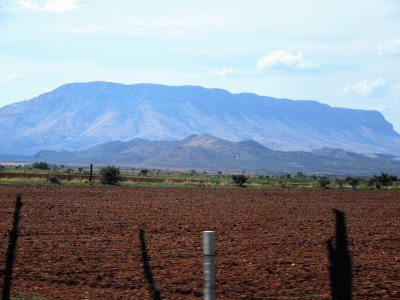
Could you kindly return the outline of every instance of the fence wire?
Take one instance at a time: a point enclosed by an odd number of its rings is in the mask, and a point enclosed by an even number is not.
[[[39,282],[63,284],[69,286],[86,286],[94,288],[109,288],[126,291],[128,290],[134,292],[135,290],[144,289],[148,287],[144,280],[137,280],[133,279],[129,282],[122,284],[114,283],[106,283],[98,280],[94,281],[78,279],[60,279],[59,276],[47,276],[39,274],[31,275],[18,274],[11,277],[14,280],[23,280],[29,282]],[[238,297],[248,295],[249,299],[283,299],[325,299],[327,298],[326,294],[304,293],[289,293],[285,292],[279,293],[273,292],[269,293],[267,287],[263,290],[258,290],[255,294],[262,294],[262,296],[254,295],[255,291],[247,289],[221,286],[221,285],[216,284],[217,295],[235,295]],[[179,293],[183,291],[189,294],[195,295],[199,298],[202,298],[203,288],[202,282],[190,284],[174,283],[166,283],[162,282],[154,285],[161,290],[161,293],[167,291],[171,293],[177,292]],[[370,296],[368,292],[362,293],[353,292],[353,297],[366,297]]]

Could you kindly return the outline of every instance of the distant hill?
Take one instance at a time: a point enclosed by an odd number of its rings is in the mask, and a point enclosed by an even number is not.
[[[231,142],[208,135],[192,135],[185,139],[177,141],[149,141],[141,139],[136,139],[126,142],[115,141],[102,144],[80,151],[67,152],[41,151],[34,156],[34,160],[56,163],[111,163],[132,165],[136,167],[209,170],[214,171],[255,171],[276,173],[281,172],[293,173],[298,172],[343,175],[371,175],[383,172],[400,175],[400,157],[389,155],[377,155],[373,158],[369,155],[357,154],[337,149],[325,149],[316,150],[312,153],[299,151],[290,152],[274,151],[252,140],[247,140],[239,142]]]
[[[233,94],[221,89],[209,89],[193,86],[183,86],[179,87],[150,84],[126,85],[104,82],[66,84],[53,91],[29,100],[0,108],[0,154],[25,154],[32,155],[41,149],[58,150],[78,150],[114,140],[127,141],[137,138],[155,140],[180,140],[192,134],[209,134],[233,141],[251,139],[271,149],[290,151],[310,151],[324,147],[337,148],[358,153],[384,153],[400,155],[400,136],[379,112],[339,108],[335,108],[313,101],[297,101],[278,99],[247,93]]]

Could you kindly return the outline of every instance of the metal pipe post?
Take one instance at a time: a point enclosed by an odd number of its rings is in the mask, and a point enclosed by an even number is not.
[[[216,271],[215,256],[216,252],[215,239],[215,231],[203,231],[203,245],[204,267],[204,300],[216,300],[216,288],[215,284],[216,280],[215,279]]]

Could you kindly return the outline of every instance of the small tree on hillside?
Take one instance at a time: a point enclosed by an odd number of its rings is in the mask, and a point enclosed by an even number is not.
[[[101,181],[102,184],[117,185],[120,178],[120,171],[118,167],[114,166],[107,166],[105,167],[100,169]]]

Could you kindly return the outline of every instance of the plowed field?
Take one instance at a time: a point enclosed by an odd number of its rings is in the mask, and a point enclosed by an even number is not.
[[[150,299],[142,269],[139,235],[139,227],[144,229],[149,256],[154,278],[163,299],[202,299],[202,230],[215,230],[217,234],[217,299],[329,299],[329,291],[326,248],[326,241],[334,232],[334,218],[331,208],[337,208],[345,212],[348,229],[349,244],[353,262],[353,299],[400,299],[400,192],[376,191],[288,190],[214,189],[88,187],[0,185],[0,275],[4,276],[7,246],[12,225],[16,194],[22,193],[22,205],[12,284],[12,294],[37,295],[47,299]]]

